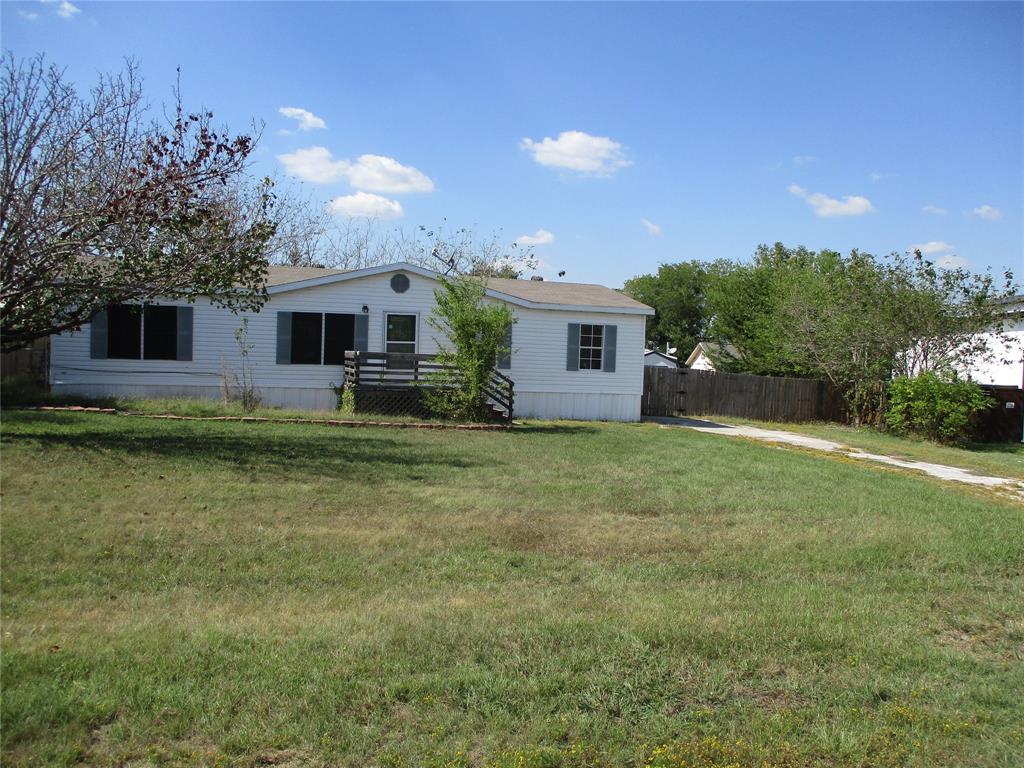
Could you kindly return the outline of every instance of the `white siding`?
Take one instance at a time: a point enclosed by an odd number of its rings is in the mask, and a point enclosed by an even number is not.
[[[427,324],[437,283],[429,278],[406,272],[410,280],[409,290],[400,295],[390,289],[391,272],[274,294],[259,313],[234,314],[202,300],[194,304],[193,361],[91,359],[89,355],[90,327],[52,338],[51,379],[54,390],[93,395],[184,396],[219,397],[223,366],[238,370],[239,356],[234,336],[243,316],[249,318],[248,341],[254,347],[248,359],[265,403],[299,408],[331,409],[335,401],[331,386],[343,383],[342,366],[276,364],[276,312],[281,311],[330,312],[359,314],[365,304],[368,308],[368,345],[371,352],[384,350],[384,319],[386,311],[418,314],[418,353],[437,352],[436,334]],[[638,420],[643,383],[644,315],[544,310],[512,306],[518,322],[513,329],[511,369],[503,372],[515,381],[516,415],[526,417],[625,420]],[[616,372],[565,370],[569,322],[617,325]]]
[[[511,366],[505,373],[515,382],[515,414],[523,417],[626,421],[640,420],[640,404],[643,384],[645,316],[607,313],[585,313],[513,307],[518,322],[513,326]],[[567,371],[568,323],[617,325],[616,372],[588,370]]]
[[[983,334],[988,351],[992,359],[977,362],[972,368],[963,370],[963,374],[980,384],[987,384],[1018,387],[1024,386],[1024,319],[1020,319],[1006,325],[1002,334],[1005,340],[998,338],[993,334]]]
[[[694,370],[715,371],[716,369],[710,358],[702,351],[701,351],[695,360],[689,367]]]

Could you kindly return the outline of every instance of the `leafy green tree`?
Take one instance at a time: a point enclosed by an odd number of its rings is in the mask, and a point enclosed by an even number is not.
[[[851,418],[857,423],[878,421],[894,359],[902,343],[897,327],[900,297],[892,267],[881,263],[872,256],[855,251],[845,258],[833,251],[822,251],[788,274],[778,312],[783,334],[781,353],[796,369],[807,375],[827,378],[843,395]]]
[[[1002,337],[1004,300],[1015,291],[1012,275],[1006,274],[1001,288],[991,275],[976,275],[964,269],[940,270],[917,253],[912,256],[894,254],[884,259],[855,250],[845,257],[824,250],[790,277],[780,313],[785,332],[783,349],[786,357],[802,371],[829,379],[843,394],[852,419],[857,423],[882,423],[891,378],[931,371],[948,374],[994,356],[989,340]]]
[[[899,352],[894,361],[894,375],[911,376],[924,371],[948,371],[972,367],[976,363],[1011,362],[999,360],[991,342],[994,338],[1005,341],[1005,326],[1009,318],[1007,301],[1021,291],[1010,272],[997,277],[988,273],[976,274],[963,267],[939,268],[917,251],[910,256],[893,255],[893,278],[899,297],[896,307],[896,318],[901,335]]]
[[[713,354],[715,365],[720,370],[760,375],[797,376],[811,375],[808,371],[787,355],[785,348],[787,329],[780,313],[794,275],[806,267],[812,256],[805,248],[789,249],[778,243],[771,247],[759,246],[750,264],[717,263],[714,278],[709,281],[707,294],[708,338],[717,343],[720,350],[730,346],[736,350],[737,355]]]
[[[435,291],[435,307],[427,323],[440,333],[437,359],[447,369],[432,378],[423,393],[430,411],[452,418],[475,421],[484,420],[489,412],[485,391],[491,379],[498,358],[511,352],[508,346],[509,329],[517,321],[506,304],[486,302],[486,287],[481,277],[460,276],[451,278],[440,277],[441,287]]]
[[[664,348],[666,344],[676,347],[679,355],[685,357],[704,336],[707,325],[706,294],[709,277],[707,266],[696,261],[660,265],[657,275],[647,274],[625,281],[624,293],[654,308],[657,314],[647,322],[647,340],[659,348]]]

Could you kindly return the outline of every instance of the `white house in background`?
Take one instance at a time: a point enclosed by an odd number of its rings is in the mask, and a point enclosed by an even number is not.
[[[264,404],[325,411],[337,405],[333,386],[342,384],[344,351],[436,353],[438,344],[427,319],[433,309],[438,273],[405,262],[351,271],[296,267],[271,267],[268,279],[269,300],[258,313],[233,313],[201,299],[193,304],[156,302],[144,306],[113,306],[76,331],[52,337],[50,379],[52,390],[89,396],[220,397],[224,367],[237,371],[240,357],[235,335],[244,318],[248,319],[249,364]],[[499,361],[499,369],[514,381],[516,417],[628,421],[640,420],[646,318],[655,310],[612,289],[597,285],[493,278],[487,281],[488,298],[509,305],[518,321],[512,328],[510,359]]]
[[[656,349],[646,349],[644,352],[644,365],[648,367],[658,367],[679,368],[679,362],[676,357],[666,352],[662,352]]]
[[[966,377],[980,384],[1020,387],[1024,387],[1024,295],[1013,297],[1006,302],[1007,314],[1002,334],[1006,339],[997,338],[995,334],[984,334],[988,348],[994,358],[990,361],[979,361],[971,367],[960,371]]]
[[[730,357],[739,358],[738,350],[730,344],[724,346],[711,342],[699,342],[686,360],[685,367],[696,370],[715,371],[716,367],[711,355],[716,355],[720,357],[724,354]]]

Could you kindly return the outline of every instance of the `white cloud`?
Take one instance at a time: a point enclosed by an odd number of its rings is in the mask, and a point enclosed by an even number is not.
[[[943,241],[930,241],[926,243],[913,245],[907,250],[911,252],[918,251],[925,257],[934,257],[935,266],[946,269],[955,269],[969,267],[969,262],[965,259],[952,253],[956,247]]]
[[[30,22],[38,20],[38,13],[22,10],[18,10],[18,15],[22,18]]]
[[[526,137],[520,142],[520,147],[531,152],[534,160],[541,165],[568,169],[585,175],[608,176],[613,174],[621,168],[632,164],[623,154],[622,145],[608,137],[593,136],[582,131],[565,131],[560,133],[557,139],[546,137],[539,142]]]
[[[921,211],[928,214],[935,215],[944,216],[948,214],[948,209],[929,204],[922,207]]]
[[[394,194],[433,192],[434,185],[431,179],[414,167],[403,165],[390,157],[368,154],[360,156],[355,163],[347,160],[336,160],[328,149],[321,146],[314,146],[278,156],[288,174],[312,183],[323,184],[335,183],[347,179],[356,190]]]
[[[640,222],[650,235],[659,236],[662,232],[661,226],[645,218],[641,218]]]
[[[797,155],[792,158],[792,162],[796,165],[800,166],[812,163],[816,161],[818,157],[810,155]]]
[[[555,239],[554,234],[549,231],[543,229],[539,229],[532,235],[520,235],[516,240],[517,244],[525,246],[538,246],[550,244]]]
[[[434,191],[434,185],[431,179],[414,167],[403,165],[392,158],[378,155],[364,154],[348,169],[347,174],[353,187],[357,189],[394,194],[419,193],[428,193]]]
[[[984,204],[974,209],[973,214],[981,218],[988,220],[999,220],[1002,216],[1002,212],[998,209],[988,204]]]
[[[287,173],[304,181],[321,184],[336,182],[344,179],[350,166],[349,162],[342,160],[334,160],[329,150],[321,146],[314,146],[309,148],[299,149],[292,153],[279,155],[278,160],[282,162]]]
[[[324,120],[313,113],[305,109],[293,107],[282,107],[278,110],[281,115],[287,118],[298,120],[298,130],[306,131],[316,129],[326,129],[327,126]]]
[[[969,262],[962,257],[950,254],[938,258],[935,263],[938,267],[946,269],[952,269],[965,268],[969,266]]]
[[[818,217],[857,216],[875,211],[869,199],[862,196],[847,196],[841,200],[830,197],[822,193],[811,193],[796,184],[792,184],[787,188],[790,193],[805,200],[812,208]]]
[[[878,171],[874,171],[869,174],[870,181],[877,182],[884,178],[884,174]]]
[[[55,11],[58,16],[65,19],[69,19],[81,13],[81,9],[76,6],[68,0],[41,0],[45,4],[52,4],[57,6]]]
[[[954,250],[955,246],[942,241],[930,241],[926,243],[911,245],[909,249],[912,252],[919,250],[924,256],[928,256],[948,252]]]
[[[365,192],[358,192],[350,195],[337,197],[328,205],[328,211],[333,214],[350,218],[361,217],[381,219],[392,219],[404,217],[404,210],[398,201],[390,200],[382,196]]]

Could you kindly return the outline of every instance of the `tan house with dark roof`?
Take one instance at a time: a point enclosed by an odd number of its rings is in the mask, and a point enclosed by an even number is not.
[[[433,309],[438,273],[415,265],[398,263],[356,270],[271,266],[266,287],[270,298],[260,312],[235,314],[202,300],[190,305],[154,303],[142,308],[114,307],[78,331],[53,337],[50,377],[53,390],[91,395],[220,397],[223,371],[238,365],[239,354],[235,333],[246,318],[249,361],[264,404],[318,410],[334,409],[337,400],[333,387],[344,383],[344,351],[435,353],[438,347],[435,331],[425,322]],[[516,417],[634,421],[640,419],[646,319],[654,310],[612,289],[600,285],[494,278],[487,280],[488,298],[508,304],[518,321],[512,328],[511,357],[499,362],[499,370],[514,381]]]

